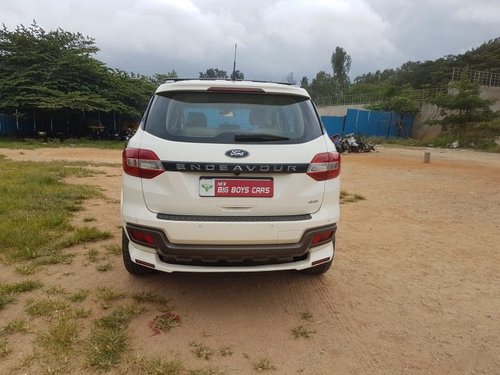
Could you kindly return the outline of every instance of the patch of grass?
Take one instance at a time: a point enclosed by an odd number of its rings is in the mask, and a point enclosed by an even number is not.
[[[42,265],[66,264],[68,265],[71,264],[75,254],[64,253],[60,250],[52,250],[46,254],[39,257],[32,262],[37,266]]]
[[[89,290],[84,289],[80,289],[79,291],[67,297],[68,300],[72,302],[81,302],[85,300],[89,294]]]
[[[183,366],[181,362],[177,360],[166,360],[159,358],[150,358],[138,357],[131,362],[131,366],[127,369],[127,373],[133,373],[139,375],[178,375],[182,374]]]
[[[132,297],[134,300],[140,303],[151,303],[164,304],[168,303],[169,300],[159,295],[150,292],[142,291],[143,292],[138,292],[133,294]]]
[[[153,330],[157,333],[161,331],[168,331],[173,328],[177,327],[180,323],[180,316],[173,313],[169,312],[162,315],[156,317],[150,325]]]
[[[199,358],[205,359],[206,360],[210,360],[215,353],[215,351],[209,347],[201,343],[192,341],[189,345],[193,348],[191,350],[193,354],[194,354]]]
[[[99,318],[95,322],[86,346],[86,359],[89,366],[100,370],[107,371],[119,363],[122,355],[126,349],[127,345],[127,339],[126,330],[131,320],[144,310],[138,305],[131,305],[117,308],[109,315]]]
[[[83,222],[88,223],[88,222],[92,222],[96,221],[96,218],[92,217],[85,217],[84,219],[83,217]]]
[[[18,362],[10,369],[10,373],[14,373],[16,371],[20,371],[21,369],[25,369],[29,368],[38,357],[38,353],[36,352],[31,352],[33,353],[28,353],[24,355],[22,355]]]
[[[107,302],[110,301],[116,300],[124,297],[124,294],[122,293],[106,287],[99,287],[96,292],[98,297],[102,300]]]
[[[67,313],[70,309],[70,308],[67,302],[59,300],[46,298],[47,299],[33,300],[29,300],[26,307],[25,311],[30,315],[35,317],[61,315]]]
[[[16,297],[21,293],[28,292],[36,289],[42,286],[41,282],[34,280],[27,280],[16,283],[0,283],[0,311],[8,304],[16,301]]]
[[[16,299],[14,295],[10,294],[1,294],[0,292],[0,310],[2,310],[6,305],[11,303],[15,301]]]
[[[99,256],[98,258],[99,253],[97,249],[91,248],[93,249],[89,249],[87,253],[87,258],[90,262],[95,263],[97,263],[99,260]]]
[[[96,266],[96,270],[100,272],[104,272],[108,271],[112,269],[112,264],[109,262],[105,262],[107,263],[102,263]]]
[[[27,332],[28,328],[28,324],[27,320],[23,319],[17,319],[11,321],[4,326],[0,329],[0,336],[5,336],[13,334],[19,332]]]
[[[351,194],[345,191],[341,191],[340,194],[340,204],[355,202],[366,199],[365,197],[359,194]]]
[[[295,338],[299,338],[301,337],[306,338],[310,338],[312,334],[316,333],[316,331],[315,331],[303,326],[304,325],[301,325],[292,329],[292,332]]]
[[[66,290],[60,286],[54,286],[50,287],[43,290],[48,294],[52,295],[63,294],[67,294]]]
[[[106,149],[112,149],[121,150],[124,146],[124,141],[96,140],[92,140],[84,138],[71,138],[61,141],[57,139],[48,138],[46,143],[44,139],[35,139],[29,138],[23,139],[3,138],[0,138],[0,148],[19,149],[57,148],[78,147]]]
[[[95,227],[89,227],[85,226],[76,229],[70,236],[61,241],[60,245],[64,248],[74,246],[80,244],[102,240],[107,239],[112,237],[112,234],[109,232],[102,231]]]
[[[17,293],[15,294],[31,291],[41,287],[43,285],[37,280],[26,280],[21,282],[13,283],[0,283],[0,293]]]
[[[233,354],[233,351],[231,347],[230,346],[226,346],[219,349],[219,353],[224,357],[229,356]]]
[[[63,178],[70,176],[89,175],[90,170],[79,167],[73,167],[61,162],[17,162],[4,159],[0,159],[0,222],[9,223],[0,227],[0,262],[11,263],[23,260],[30,260],[53,254],[55,250],[61,249],[58,239],[63,235],[71,231],[69,220],[74,211],[81,209],[83,201],[91,197],[98,197],[103,196],[96,188],[80,185],[71,185],[64,182]]]
[[[16,266],[15,270],[18,274],[25,275],[30,275],[34,274],[39,271],[39,266],[31,262],[23,265]]]
[[[11,349],[8,346],[8,342],[5,338],[1,338],[0,341],[0,358],[2,358],[6,356],[10,353]]]
[[[275,370],[276,369],[276,365],[275,367],[268,358],[263,358],[254,364],[254,369],[260,372],[263,371]]]
[[[312,314],[308,311],[306,311],[301,313],[301,319],[307,321],[313,320],[312,319]]]
[[[77,308],[73,309],[73,317],[78,318],[86,318],[90,315],[91,311],[91,309],[86,309],[82,307],[81,308]]]
[[[115,245],[107,244],[109,245],[105,245],[104,248],[108,254],[114,255],[117,256],[122,254],[122,250],[120,246],[119,245]]]
[[[209,368],[201,368],[189,370],[188,373],[190,375],[223,375],[226,373],[225,372],[219,369],[211,367],[207,367]]]
[[[78,327],[75,322],[64,317],[61,317],[55,325],[51,327],[45,332],[39,334],[37,340],[46,349],[53,354],[64,357],[68,356],[73,351],[73,345],[76,341],[78,337]]]

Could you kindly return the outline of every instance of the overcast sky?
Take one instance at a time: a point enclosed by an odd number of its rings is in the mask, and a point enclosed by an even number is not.
[[[303,75],[311,80],[320,69],[331,73],[330,56],[337,45],[342,47],[352,56],[351,78],[364,73],[390,67],[394,68],[409,60],[420,61],[439,58],[445,55],[462,53],[500,35],[500,0],[226,0],[0,0],[0,21],[10,29],[21,23],[28,26],[34,18],[40,26],[47,30],[59,27],[93,37],[100,51],[96,57],[111,67],[142,74],[164,73],[174,70],[182,77],[197,77],[199,72],[214,67],[232,72],[234,44],[238,44],[237,67],[249,79],[283,80],[291,71],[298,82]]]

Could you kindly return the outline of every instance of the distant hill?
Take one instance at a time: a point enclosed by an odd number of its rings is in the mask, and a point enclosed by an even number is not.
[[[459,55],[449,55],[433,61],[416,62],[410,61],[403,64],[400,68],[394,69],[387,69],[373,73],[369,73],[356,77],[355,83],[361,85],[366,84],[373,85],[394,85],[398,86],[406,84],[410,84],[413,88],[418,89],[429,87],[436,87],[446,85],[452,76],[453,68],[467,68],[471,70],[484,71],[500,73],[500,36],[487,42],[476,48]]]

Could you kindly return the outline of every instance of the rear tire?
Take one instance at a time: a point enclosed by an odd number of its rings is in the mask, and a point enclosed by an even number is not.
[[[150,274],[156,272],[153,269],[139,265],[133,262],[130,256],[129,247],[129,240],[126,235],[124,230],[122,230],[122,252],[124,265],[127,271],[131,274],[141,276]]]

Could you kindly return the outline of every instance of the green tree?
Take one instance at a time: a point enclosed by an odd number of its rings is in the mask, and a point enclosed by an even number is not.
[[[337,46],[331,57],[331,65],[333,70],[333,74],[334,80],[337,86],[341,89],[348,88],[350,84],[350,80],[348,74],[350,70],[351,62],[351,56],[341,47]]]
[[[14,31],[10,31],[4,26],[0,33],[0,108],[24,111],[36,109],[43,110],[73,109],[82,110],[108,110],[113,106],[104,98],[99,96],[97,91],[100,84],[105,78],[107,71],[105,65],[89,56],[99,51],[94,45],[94,40],[77,33],[72,33],[59,29],[47,32],[35,23],[29,26],[20,25]]]
[[[303,76],[301,80],[301,82],[300,87],[303,88],[307,89],[309,84],[308,79],[306,76]]]
[[[316,76],[308,87],[308,90],[311,96],[316,100],[323,97],[330,97],[334,96],[335,90],[335,82],[332,76],[324,71],[319,71]]]
[[[232,79],[230,80],[243,80],[244,78],[244,73],[238,70],[234,70],[236,71],[233,71],[230,78]]]
[[[208,68],[205,73],[201,72],[199,72],[199,78],[206,79],[227,79],[228,77],[227,72],[223,70],[221,70],[217,68]]]
[[[420,110],[420,103],[416,98],[414,90],[408,85],[401,87],[393,86],[386,89],[385,98],[381,103],[374,104],[368,107],[368,109],[395,112],[398,116],[397,124],[398,132],[398,137],[404,136],[408,138],[409,134],[403,134],[404,129],[406,129],[405,119],[406,119],[408,115],[414,115]]]
[[[448,93],[436,97],[432,102],[440,108],[440,113],[445,118],[432,123],[456,126],[459,130],[460,135],[465,135],[468,126],[475,123],[488,121],[498,117],[498,112],[493,112],[490,107],[494,102],[493,100],[480,98],[480,85],[470,81],[465,75],[461,80],[453,82],[449,87]]]
[[[85,115],[90,112],[97,114],[98,119],[100,113],[113,112],[113,118],[116,113],[131,119],[138,119],[154,89],[154,85],[146,77],[112,69],[93,57],[98,50],[92,38],[60,29],[45,31],[34,22],[29,26],[20,25],[11,31],[4,25],[0,32],[0,107],[1,111],[31,116],[34,123],[37,117],[49,116],[51,125],[53,117],[65,118],[68,128],[73,127],[79,135],[80,125],[85,125]]]
[[[178,78],[178,73],[174,70],[170,71],[172,72],[164,73],[159,73],[152,75],[154,76],[149,77],[149,79],[155,86],[159,86],[161,84],[166,82],[167,80],[174,79]]]

